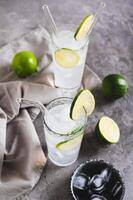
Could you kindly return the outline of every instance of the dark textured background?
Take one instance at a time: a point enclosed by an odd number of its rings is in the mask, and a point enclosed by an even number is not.
[[[98,21],[90,40],[90,44],[87,58],[87,62],[92,69],[99,75],[101,79],[109,73],[122,73],[127,78],[129,85],[129,91],[125,97],[114,102],[107,103],[98,91],[96,94],[97,105],[96,110],[92,117],[89,120],[85,137],[82,146],[79,159],[76,163],[69,167],[65,168],[60,168],[55,166],[48,161],[47,168],[45,168],[39,183],[31,193],[24,199],[31,200],[69,200],[71,197],[69,186],[70,178],[71,174],[78,164],[87,159],[100,158],[112,163],[122,172],[126,187],[126,192],[124,200],[133,200],[133,118],[133,0],[110,0]],[[18,37],[32,28],[44,23],[42,19],[42,13],[40,7],[43,3],[47,3],[55,17],[57,24],[67,23],[72,22],[76,24],[81,20],[83,16],[87,14],[89,10],[94,10],[99,5],[97,0],[90,1],[84,0],[50,0],[43,1],[35,0],[0,0],[0,29],[5,29],[5,32],[0,31],[0,46],[4,45],[8,42]],[[96,139],[93,133],[96,123],[103,114],[113,117],[119,125],[121,132],[121,138],[119,143],[115,145],[102,145]],[[41,127],[39,127],[39,128],[41,132]]]

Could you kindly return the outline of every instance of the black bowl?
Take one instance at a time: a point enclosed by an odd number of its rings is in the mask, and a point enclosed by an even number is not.
[[[121,176],[119,170],[115,169],[113,165],[102,160],[89,160],[91,161],[86,161],[78,166],[74,172],[71,178],[71,191],[72,195],[75,200],[102,200],[122,200],[124,196],[125,192],[125,187],[122,176]],[[95,185],[94,187],[95,181],[97,177],[101,178],[96,180],[98,180],[99,181],[95,184],[101,184],[101,186],[99,185]],[[99,182],[100,179],[104,182]]]

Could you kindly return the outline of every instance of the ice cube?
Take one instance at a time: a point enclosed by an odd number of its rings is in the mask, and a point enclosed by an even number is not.
[[[107,168],[103,170],[100,175],[105,181],[106,183],[109,182],[112,172],[111,168]]]
[[[82,190],[86,190],[88,187],[88,181],[89,179],[87,175],[83,173],[79,173],[74,177],[73,186],[76,188]]]
[[[89,184],[92,190],[95,191],[99,192],[103,191],[105,183],[104,179],[99,175],[95,175],[91,178],[90,183],[91,184]]]
[[[92,195],[91,198],[91,200],[107,200],[104,196],[98,195]]]

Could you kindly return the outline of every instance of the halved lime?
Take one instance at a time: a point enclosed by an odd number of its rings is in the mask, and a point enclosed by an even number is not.
[[[96,132],[96,133],[99,137],[101,139],[109,143],[117,143],[119,141],[120,135],[120,131],[118,126],[114,120],[106,116],[103,116],[99,121],[97,124],[95,132]]]
[[[56,143],[56,147],[58,150],[62,150],[65,151],[73,149],[77,146],[80,145],[81,142],[83,137],[83,134],[82,134],[77,137],[73,139],[63,141],[57,144]]]
[[[77,94],[73,100],[72,105],[71,103],[70,114],[70,118],[74,120],[75,120],[79,119],[81,115],[83,115],[86,111],[87,116],[91,115],[91,114],[93,111],[95,107],[95,100],[93,95],[89,90],[85,89],[84,91],[84,89],[82,90]]]
[[[76,31],[74,35],[74,37],[76,40],[80,40],[84,38],[87,34],[91,28],[94,21],[94,15],[89,15],[85,17],[81,22]]]
[[[61,48],[63,49],[58,49],[57,52],[56,50],[54,54],[56,62],[62,67],[65,68],[71,68],[75,66],[79,63],[80,59],[80,56],[73,50],[65,48]]]

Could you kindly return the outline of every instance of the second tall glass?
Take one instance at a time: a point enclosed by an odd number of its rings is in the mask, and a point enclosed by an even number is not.
[[[53,34],[52,39],[52,48],[53,62],[55,81],[55,85],[58,87],[68,89],[78,89],[81,85],[82,78],[85,64],[86,56],[89,42],[88,37],[86,37],[78,42],[74,37],[75,29],[73,25],[69,24],[70,25],[66,25],[63,27],[59,28],[56,34]]]

